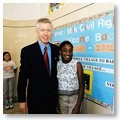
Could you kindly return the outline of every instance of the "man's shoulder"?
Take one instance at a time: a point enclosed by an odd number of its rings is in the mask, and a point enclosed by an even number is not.
[[[33,48],[37,45],[39,44],[36,42],[34,43],[33,43],[22,48],[22,51],[27,50],[29,50]]]
[[[58,62],[59,59],[59,47],[51,43],[50,43],[52,55],[55,57]]]
[[[51,47],[56,48],[54,49],[59,49],[59,47],[58,46],[51,43],[50,42]]]
[[[52,52],[55,52],[56,55],[56,53],[59,54],[59,47],[58,46],[51,43],[50,44]]]

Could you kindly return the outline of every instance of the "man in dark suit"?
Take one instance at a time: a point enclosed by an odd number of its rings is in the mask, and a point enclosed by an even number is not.
[[[56,75],[57,74],[56,67],[57,61],[59,57],[59,51],[58,47],[50,43],[49,42],[51,38],[52,34],[53,27],[51,22],[50,20],[46,18],[42,18],[37,21],[37,25],[36,30],[38,37],[38,41],[35,43],[25,47],[21,50],[21,63],[19,75],[17,90],[18,92],[18,100],[20,109],[24,112],[26,112],[28,109],[28,114],[55,114],[56,112],[57,99],[57,95],[58,83]],[[46,62],[46,58],[47,60],[47,65]],[[46,47],[46,51],[45,53],[45,49]],[[26,91],[27,89],[27,93]]]

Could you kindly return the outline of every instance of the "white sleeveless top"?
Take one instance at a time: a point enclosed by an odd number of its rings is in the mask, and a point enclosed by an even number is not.
[[[72,59],[69,63],[65,64],[61,61],[63,60],[60,60],[57,64],[57,71],[58,85],[59,91],[74,91],[79,89],[79,85],[77,73],[77,63],[78,61],[74,59]]]

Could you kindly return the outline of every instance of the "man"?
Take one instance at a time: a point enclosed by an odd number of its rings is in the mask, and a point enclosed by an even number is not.
[[[50,20],[46,18],[42,18],[37,21],[37,25],[36,30],[38,38],[38,41],[33,44],[30,45],[25,47],[21,50],[21,63],[17,89],[18,91],[18,100],[20,109],[24,112],[26,112],[28,109],[28,114],[55,114],[56,112],[57,99],[57,95],[58,83],[56,75],[57,73],[56,66],[59,55],[59,51],[58,47],[50,43],[49,42],[51,38],[52,34],[53,26]],[[27,98],[26,95],[26,88],[27,90]]]

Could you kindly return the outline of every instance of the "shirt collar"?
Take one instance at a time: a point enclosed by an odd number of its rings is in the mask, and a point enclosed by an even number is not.
[[[44,45],[40,40],[38,40],[39,46],[40,44],[41,49],[44,49],[45,46]],[[48,48],[50,46],[49,42],[46,46]]]

